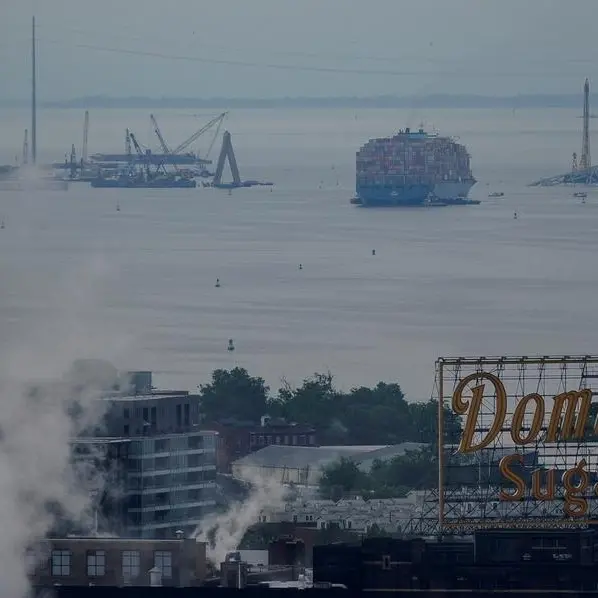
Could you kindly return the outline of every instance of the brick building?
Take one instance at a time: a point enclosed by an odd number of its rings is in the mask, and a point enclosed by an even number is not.
[[[316,431],[314,427],[293,423],[289,423],[284,420],[271,418],[263,415],[259,424],[234,420],[224,420],[209,426],[218,433],[217,448],[217,463],[218,471],[224,473],[231,473],[231,464],[238,459],[267,446],[275,444],[285,446],[318,446]]]
[[[150,586],[150,570],[159,571],[162,585],[167,586],[187,587],[200,585],[206,577],[206,545],[193,539],[148,540],[108,538],[78,538],[59,538],[47,540],[34,551],[29,551],[26,555],[32,586],[52,586],[61,585],[84,586],[92,585],[105,586],[121,586],[125,585]]]

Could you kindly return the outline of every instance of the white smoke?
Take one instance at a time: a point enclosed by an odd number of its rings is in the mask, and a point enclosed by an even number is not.
[[[107,272],[101,261],[89,265],[71,281],[55,281],[61,284],[55,289],[44,289],[45,309],[39,318],[29,319],[19,333],[19,340],[3,338],[0,347],[0,547],[0,598],[22,598],[29,589],[25,556],[26,549],[40,542],[56,522],[56,513],[77,520],[86,514],[89,494],[77,479],[70,465],[70,439],[79,431],[99,418],[104,402],[98,400],[102,390],[114,384],[114,370],[104,362],[81,361],[73,368],[73,362],[86,357],[105,359],[117,363],[126,346],[122,333],[105,321],[98,322],[95,311],[98,307],[98,285]],[[77,419],[72,418],[73,407],[77,407]]]
[[[198,527],[194,534],[197,541],[207,542],[207,559],[218,568],[225,559],[227,553],[235,551],[249,528],[259,522],[259,514],[266,509],[281,509],[284,505],[286,496],[288,491],[285,487],[272,478],[258,477],[243,480],[252,486],[249,495],[244,501],[233,503],[225,513],[216,514],[206,517]]]

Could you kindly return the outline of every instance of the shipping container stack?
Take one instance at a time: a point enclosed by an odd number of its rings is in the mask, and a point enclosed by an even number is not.
[[[417,183],[431,183],[472,178],[469,154],[464,146],[447,137],[436,137],[419,134],[415,135],[401,132],[391,138],[370,139],[356,154],[356,178],[358,186],[372,186],[399,187],[403,185]]]

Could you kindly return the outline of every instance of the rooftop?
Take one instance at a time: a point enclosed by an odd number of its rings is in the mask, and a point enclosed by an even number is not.
[[[349,458],[358,463],[378,459],[391,458],[411,450],[415,450],[423,446],[419,443],[404,443],[397,445],[367,446],[363,445],[345,446],[325,446],[315,447],[270,445],[235,461],[235,465],[240,466],[265,467],[286,467],[296,469],[311,467],[318,469],[343,458]]]

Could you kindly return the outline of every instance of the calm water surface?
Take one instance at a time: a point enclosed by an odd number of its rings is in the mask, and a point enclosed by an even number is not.
[[[423,116],[406,111],[236,111],[228,121],[243,177],[273,180],[276,187],[235,190],[231,195],[217,190],[98,190],[76,183],[66,192],[0,192],[0,215],[7,227],[0,231],[0,353],[7,364],[34,372],[59,355],[63,360],[106,354],[122,368],[154,370],[158,385],[194,389],[217,367],[243,366],[276,387],[283,376],[293,384],[316,371],[331,370],[341,387],[397,380],[412,399],[428,399],[432,390],[435,358],[444,354],[472,355],[595,352],[598,234],[598,191],[590,191],[585,205],[573,197],[571,189],[526,187],[532,179],[566,170],[580,139],[575,111],[438,111]],[[387,134],[422,117],[445,133],[458,135],[470,150],[478,182],[471,195],[484,201],[480,206],[431,209],[365,210],[349,205],[354,183],[354,152],[368,137]],[[130,126],[142,141],[154,144],[147,114],[142,111],[91,111],[90,151],[122,151],[124,127]],[[76,111],[47,111],[40,114],[40,159],[59,160],[74,141],[79,147],[83,116]],[[175,146],[217,111],[199,114],[155,111],[167,139]],[[0,113],[5,132],[0,142],[0,162],[11,162],[21,142],[21,131],[27,124],[27,112]],[[504,199],[487,198],[492,190],[505,191]],[[237,351],[227,352],[228,338],[233,338]]]

